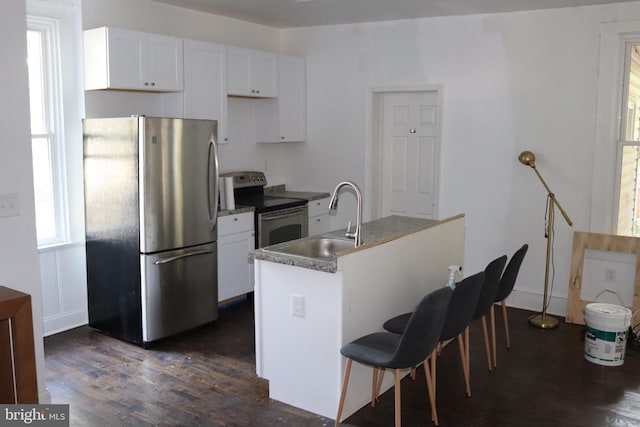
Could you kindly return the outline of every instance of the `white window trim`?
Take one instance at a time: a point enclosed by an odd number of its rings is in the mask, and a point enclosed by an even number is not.
[[[68,221],[68,200],[66,180],[65,148],[61,78],[61,66],[59,60],[60,52],[58,19],[52,18],[27,15],[27,29],[47,32],[47,47],[49,55],[46,64],[51,79],[47,85],[47,89],[51,91],[49,98],[50,104],[47,108],[47,118],[53,121],[47,125],[48,130],[53,133],[52,151],[51,155],[52,159],[53,186],[56,229],[56,236],[44,239],[38,239],[38,246],[42,247],[69,242],[70,241]],[[57,113],[50,113],[57,110]]]
[[[589,231],[597,233],[615,234],[617,222],[617,205],[619,197],[619,168],[620,160],[619,139],[623,101],[623,69],[625,62],[626,45],[628,41],[640,39],[640,20],[600,24],[600,56],[597,95],[595,137],[592,192],[590,227]]]

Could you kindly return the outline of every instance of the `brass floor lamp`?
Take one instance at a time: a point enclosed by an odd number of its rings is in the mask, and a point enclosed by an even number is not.
[[[553,236],[554,214],[555,205],[557,207],[570,227],[573,225],[571,220],[567,214],[556,199],[554,194],[550,189],[536,168],[535,163],[535,155],[530,151],[523,151],[518,158],[521,163],[532,168],[535,172],[548,193],[548,219],[546,233],[547,243],[543,304],[542,312],[529,318],[529,323],[534,326],[545,329],[557,328],[559,321],[555,318],[546,314],[547,306],[548,291],[552,244]]]

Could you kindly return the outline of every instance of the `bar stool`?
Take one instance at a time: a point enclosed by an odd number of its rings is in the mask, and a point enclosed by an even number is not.
[[[419,362],[424,362],[427,387],[432,409],[432,420],[438,425],[435,403],[435,394],[432,388],[432,382],[427,360],[430,356],[434,357],[434,350],[438,341],[449,303],[451,299],[452,291],[449,287],[443,287],[425,296],[411,316],[404,331],[401,335],[387,332],[379,332],[370,334],[357,339],[343,346],[340,351],[347,360],[335,426],[339,426],[348,384],[351,367],[353,360],[374,368],[373,384],[371,388],[375,389],[377,370],[387,368],[394,369],[395,379],[395,427],[401,427],[401,404],[400,369],[415,367]],[[372,394],[372,404],[374,398]]]

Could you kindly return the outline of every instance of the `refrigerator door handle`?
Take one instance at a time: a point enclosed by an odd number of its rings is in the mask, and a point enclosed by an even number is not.
[[[214,230],[216,225],[218,212],[217,206],[219,194],[219,172],[218,153],[217,144],[213,135],[212,134],[209,141],[208,156],[208,174],[212,174],[211,164],[213,155],[213,163],[215,170],[213,171],[214,175],[214,189],[213,200],[211,199],[212,195],[209,187],[211,182],[211,176],[207,176],[207,191],[209,214],[209,223],[210,231]]]
[[[210,254],[214,252],[211,250],[197,250],[199,251],[195,251],[179,255],[166,258],[157,260],[153,263],[156,265],[160,265],[164,264],[192,256],[206,254]]]

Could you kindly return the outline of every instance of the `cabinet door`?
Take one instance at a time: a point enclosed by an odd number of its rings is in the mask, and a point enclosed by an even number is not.
[[[283,142],[304,141],[306,137],[306,67],[304,58],[280,55],[278,69],[278,98],[256,100],[256,130],[258,142]]]
[[[251,92],[251,50],[228,47],[228,73],[227,77],[228,91],[229,95],[250,96],[254,96]]]
[[[218,121],[218,142],[223,143],[228,140],[226,132],[227,102],[226,75],[227,71],[226,46],[190,40],[184,40],[184,117],[192,119],[209,119]]]
[[[276,55],[266,52],[248,49],[228,47],[228,91],[229,95],[253,97],[276,97],[278,89],[277,86],[277,68]]]
[[[278,86],[277,57],[273,54],[265,52],[256,52],[252,58],[251,70],[252,74],[252,85],[256,96],[261,97],[278,97]]]
[[[179,91],[183,89],[183,44],[182,39],[171,37],[152,34],[148,34],[148,71],[147,80],[143,84],[153,90]]]
[[[310,218],[309,219],[309,233],[308,231],[309,236],[313,236],[325,234],[330,231],[330,219],[329,214],[320,215]]]
[[[107,55],[106,62],[101,62],[102,66],[108,67],[108,71],[106,74],[108,77],[108,87],[122,89],[142,89],[148,81],[147,78],[148,71],[147,58],[147,39],[145,33],[134,31],[115,28],[106,28],[106,32],[108,51],[104,53]]]
[[[309,236],[319,235],[324,234],[330,231],[330,220],[328,207],[330,198],[324,198],[315,200],[309,201],[308,207],[309,217]]]
[[[278,94],[280,139],[283,141],[304,141],[306,138],[306,70],[304,58],[287,56],[280,56],[279,63],[279,85]]]
[[[253,291],[253,265],[248,258],[249,253],[255,249],[254,231],[246,231],[244,232],[218,237],[218,300],[223,301],[241,295],[248,293]]]

